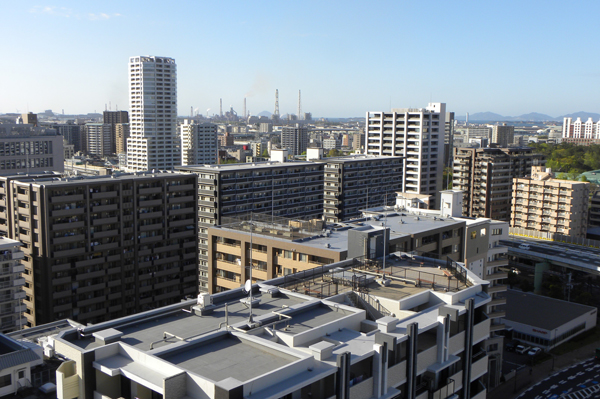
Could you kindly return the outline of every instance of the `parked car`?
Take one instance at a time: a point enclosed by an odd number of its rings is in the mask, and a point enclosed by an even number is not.
[[[531,248],[530,244],[524,243],[519,245],[519,249],[528,250],[532,249]]]
[[[532,348],[529,346],[521,345],[517,345],[515,352],[519,354],[525,354]]]
[[[518,344],[518,341],[508,341],[505,346],[505,350],[508,352],[514,352]]]
[[[532,347],[527,353],[528,356],[535,356],[541,352],[542,351],[541,348],[537,347]]]

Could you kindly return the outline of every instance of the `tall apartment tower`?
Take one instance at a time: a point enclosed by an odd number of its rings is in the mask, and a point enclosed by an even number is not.
[[[511,226],[546,233],[556,233],[567,236],[586,238],[588,219],[589,183],[553,179],[552,174],[547,172],[544,167],[532,167],[531,177],[518,178],[514,179],[512,194],[512,214],[510,222]]]
[[[290,155],[300,155],[307,150],[308,142],[308,127],[304,126],[301,124],[297,124],[294,126],[283,126],[281,134],[281,144],[282,148],[287,148]]]
[[[491,141],[492,144],[496,144],[500,147],[507,147],[514,143],[514,126],[507,126],[505,122],[501,125],[497,125],[493,126],[492,130]]]
[[[114,153],[113,146],[114,148],[112,124],[106,123],[88,123],[85,125],[86,135],[86,143],[87,152],[94,155],[103,156],[107,156]]]
[[[130,135],[127,144],[127,167],[128,171],[163,170],[170,170],[179,164],[180,157],[176,148],[177,90],[177,74],[175,60],[171,58],[150,56],[130,57],[129,61]]]
[[[435,197],[430,203],[430,207],[436,207],[439,200],[439,192],[442,187],[442,178],[444,167],[444,151],[446,107],[445,103],[429,103],[427,108],[407,109],[394,109],[390,112],[368,112],[366,116],[366,154],[385,156],[401,156],[405,158],[403,169],[402,186],[405,192],[431,195]]]
[[[184,297],[198,295],[197,178],[194,174],[138,172],[105,178],[64,178],[37,176],[0,176],[0,234],[23,242],[24,285],[27,326],[34,326],[68,317],[83,324],[96,323],[179,302]]]
[[[218,160],[218,141],[217,137],[218,127],[216,124],[208,123],[197,123],[193,121],[184,120],[184,124],[180,125],[181,149],[181,165],[217,164]]]
[[[533,153],[533,149],[528,147],[494,148],[458,148],[454,148],[453,189],[464,191],[463,210],[463,215],[470,217],[483,217],[506,222],[510,221],[511,215],[511,204],[513,179],[531,175],[532,166],[545,164],[543,155]]]

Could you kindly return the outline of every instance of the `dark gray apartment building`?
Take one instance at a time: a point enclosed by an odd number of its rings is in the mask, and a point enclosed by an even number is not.
[[[251,213],[266,213],[274,216],[306,220],[323,217],[323,189],[324,165],[320,163],[306,162],[262,162],[251,164],[209,165],[203,166],[186,166],[176,167],[179,171],[196,173],[198,177],[199,256],[200,270],[200,291],[208,291],[208,227],[222,224],[222,218]]]
[[[378,156],[361,154],[353,156],[326,158],[321,161],[325,163],[324,194],[324,220],[329,223],[334,223],[360,217],[360,210],[387,205],[393,206],[396,201],[396,192],[402,191],[403,163],[403,158],[399,156]]]
[[[195,174],[139,172],[108,177],[67,178],[42,176],[16,176],[0,177],[0,235],[23,242],[26,316],[29,327],[68,317],[83,324],[96,323],[179,302],[182,298],[196,295],[198,291],[198,241],[197,237],[198,209],[197,196],[198,178]]]
[[[525,147],[495,148],[463,148],[455,147],[454,151],[453,170],[453,189],[464,191],[463,206],[463,215],[470,217],[483,217],[503,221],[510,221],[513,178],[519,178],[531,175],[531,166],[536,165],[541,165],[545,163],[543,155],[533,153],[533,148]]]

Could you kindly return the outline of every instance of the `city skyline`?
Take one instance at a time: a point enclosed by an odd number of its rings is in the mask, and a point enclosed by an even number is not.
[[[458,115],[490,111],[509,116],[535,112],[556,116],[580,111],[597,112],[599,105],[591,89],[600,77],[594,68],[599,58],[594,52],[593,17],[600,8],[596,2],[578,3],[576,8],[560,2],[505,2],[500,4],[440,3],[423,8],[419,3],[379,2],[376,7],[351,2],[343,4],[308,2],[303,7],[266,1],[259,5],[233,1],[218,8],[205,4],[190,4],[161,8],[136,2],[105,1],[101,5],[59,1],[51,4],[19,3],[3,6],[6,23],[0,28],[5,38],[18,32],[19,40],[5,41],[4,50],[14,61],[0,65],[0,113],[52,110],[69,114],[102,112],[110,102],[112,109],[128,110],[127,59],[136,55],[173,57],[178,65],[178,115],[189,115],[191,106],[203,115],[219,113],[219,101],[222,97],[224,112],[231,106],[241,115],[245,96],[248,110],[253,116],[263,111],[274,112],[275,92],[278,88],[281,114],[297,112],[298,90],[302,90],[302,109],[316,116],[359,117],[367,111],[416,106],[441,100]],[[573,57],[559,56],[565,52],[587,58],[585,63],[572,62]]]

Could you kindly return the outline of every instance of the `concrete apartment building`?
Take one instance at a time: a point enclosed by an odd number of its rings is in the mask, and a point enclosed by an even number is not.
[[[108,123],[86,123],[85,125],[86,149],[89,154],[100,156],[100,157],[107,156],[114,154],[113,125]]]
[[[30,126],[6,124],[0,124],[0,174],[33,173],[39,173],[45,171],[49,171],[64,172],[64,158],[63,137],[57,134],[55,129],[35,128]]]
[[[308,127],[301,124],[297,124],[294,126],[283,126],[281,132],[281,147],[288,149],[290,155],[300,155],[307,150],[308,142]]]
[[[200,289],[202,291],[208,291],[208,228],[222,223],[222,217],[250,213],[264,213],[279,217],[296,218],[306,220],[321,218],[323,213],[323,194],[324,164],[310,162],[264,162],[252,164],[240,164],[193,166],[183,166],[176,168],[183,172],[198,174],[198,196]]]
[[[364,211],[364,218],[324,226],[322,222],[310,221],[304,222],[281,218],[271,220],[270,215],[255,215],[229,219],[225,217],[223,225],[208,228],[209,292],[213,293],[240,287],[249,277],[249,267],[251,258],[253,283],[311,269],[354,257],[364,257],[383,256],[383,241],[388,242],[384,253],[405,252],[442,259],[448,258],[455,261],[462,261],[464,257],[465,230],[466,222],[462,220],[444,219],[427,216],[403,216],[391,206],[372,208]],[[377,239],[377,246],[373,246],[372,239]]]
[[[198,293],[197,176],[193,174],[147,172],[94,178],[73,178],[14,176],[0,178],[0,234],[23,242],[26,316],[28,327],[68,318],[84,324],[99,322],[178,302],[188,295],[194,296]]]
[[[128,171],[169,170],[180,164],[180,156],[177,150],[176,130],[177,114],[177,71],[174,59],[166,57],[144,56],[138,56],[129,58],[129,78],[130,136],[127,140],[127,167]]]
[[[129,125],[129,116],[127,111],[103,111],[103,123],[107,123],[111,125],[112,139],[112,148],[111,150],[113,154],[117,154],[127,152],[122,149],[126,148],[126,140],[129,136],[128,123]],[[124,125],[127,126],[127,131],[124,130]]]
[[[514,143],[514,126],[508,126],[505,122],[501,125],[496,125],[492,127],[491,138],[491,143],[496,144],[500,147],[507,147]]]
[[[444,150],[446,105],[442,103],[429,103],[428,107],[412,109],[393,109],[389,112],[367,112],[366,117],[366,144],[365,153],[380,156],[400,156],[404,157],[402,185],[404,191],[420,194],[425,194],[433,196],[432,205],[437,207],[436,201],[439,201],[439,192],[442,188],[442,178],[444,167]]]
[[[588,225],[590,227],[600,227],[600,191],[595,191],[592,195],[590,201]]]
[[[484,342],[489,360],[487,387],[496,387],[500,382],[502,369],[504,338],[502,334],[506,327],[504,323],[507,285],[504,284],[507,274],[502,268],[508,267],[508,248],[500,244],[500,240],[508,240],[509,234],[509,226],[508,222],[497,221],[486,218],[462,218],[463,200],[463,192],[458,190],[446,190],[441,192],[441,203],[440,210],[422,209],[417,201],[406,199],[405,193],[399,193],[397,205],[405,213],[423,215],[430,217],[440,217],[445,220],[449,218],[455,221],[463,221],[465,225],[463,242],[464,246],[462,262],[466,268],[478,277],[489,282],[487,291],[492,300],[485,306],[485,314],[490,320],[490,337]]]
[[[463,210],[462,215],[470,217],[483,217],[501,221],[510,221],[513,178],[518,178],[531,175],[531,167],[545,164],[542,154],[534,154],[532,148],[524,147],[514,147],[509,148],[454,148],[453,188],[464,192]]]
[[[127,123],[118,123],[114,125],[115,133],[115,148],[116,154],[123,154],[127,152],[127,140],[130,135],[130,125]]]
[[[181,165],[218,164],[218,143],[217,139],[218,125],[211,123],[197,123],[193,120],[185,120],[179,127],[180,131],[181,145]]]
[[[84,150],[86,146],[85,139],[85,134],[83,125],[74,124],[73,121],[69,121],[65,124],[57,124],[52,126],[63,139],[67,144],[73,146],[73,151],[76,153]]]
[[[22,287],[25,285],[25,279],[21,276],[25,269],[22,260],[24,257],[24,253],[21,248],[21,242],[4,237],[0,237],[0,333],[4,334],[11,331],[19,330],[25,326],[27,322],[23,315],[25,310],[23,303],[25,296],[25,292]]]
[[[459,277],[451,280],[435,265],[420,267],[409,261],[398,261],[388,276],[393,282],[388,288],[373,281],[376,269],[351,270],[359,264],[349,260],[311,273],[292,275],[256,284],[251,288],[252,299],[241,289],[215,294],[95,325],[69,329],[59,332],[53,339],[53,350],[70,358],[57,369],[57,395],[60,399],[101,397],[108,399],[124,397],[177,399],[234,398],[350,398],[355,399],[403,397],[416,399],[457,397],[475,399],[485,399],[488,358],[484,343],[489,334],[489,320],[482,311],[490,300],[486,283],[459,265],[454,269]],[[439,279],[440,284],[415,286],[401,282],[403,274],[419,273]],[[312,296],[308,287],[326,286],[324,297]],[[341,282],[362,279],[360,292]],[[448,292],[444,288],[448,280],[457,285]]]
[[[553,179],[553,175],[543,167],[532,167],[531,177],[525,178],[515,178],[512,191],[512,215],[510,221],[511,227],[516,227],[548,233],[552,233],[575,237],[586,238],[588,222],[589,183],[572,181],[558,180]]]
[[[386,157],[370,155],[356,155],[350,156],[321,159],[325,163],[324,192],[324,205],[323,209],[324,219],[328,224],[360,217],[360,209],[395,204],[396,191],[401,191],[403,164],[402,157]]]

